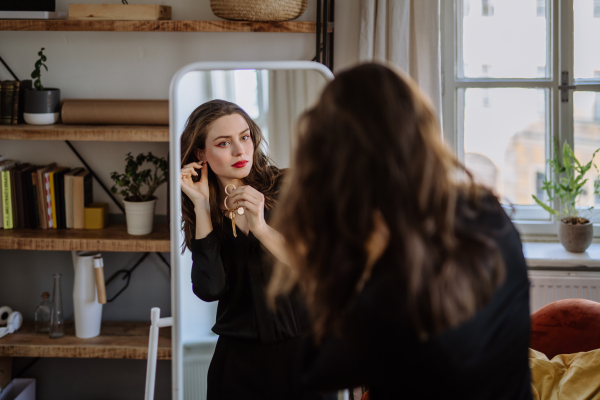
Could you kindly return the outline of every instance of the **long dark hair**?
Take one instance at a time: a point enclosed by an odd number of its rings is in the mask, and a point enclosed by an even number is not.
[[[476,233],[456,217],[460,215],[473,221],[477,218],[481,198],[491,193],[474,184],[469,174],[466,179],[456,179],[465,169],[442,143],[437,120],[431,106],[413,83],[388,67],[376,64],[363,64],[339,74],[325,89],[317,105],[305,113],[299,123],[298,145],[290,176],[284,187],[273,225],[285,238],[291,266],[277,265],[268,289],[270,301],[298,284],[305,294],[317,338],[337,331],[347,306],[361,289],[367,269],[367,253],[364,246],[374,228],[373,215],[378,210],[388,226],[390,235],[385,257],[399,267],[403,287],[397,288],[403,295],[415,333],[422,340],[465,321],[488,302],[504,278],[504,265],[494,240]]]
[[[237,113],[244,118],[249,127],[254,149],[252,168],[248,176],[241,181],[246,185],[250,185],[263,194],[265,198],[265,208],[270,209],[275,205],[276,184],[282,172],[273,163],[271,159],[262,151],[261,144],[265,140],[259,127],[253,120],[242,108],[235,104],[224,100],[212,100],[201,105],[194,110],[189,117],[181,137],[181,166],[198,161],[194,151],[197,148],[204,150],[210,125],[219,118]],[[213,228],[218,234],[222,234],[223,215],[220,210],[220,201],[222,197],[219,192],[218,178],[209,166],[208,175],[211,217]],[[182,192],[182,218],[181,222],[185,237],[182,252],[187,248],[191,249],[191,241],[195,236],[196,217],[193,202]]]

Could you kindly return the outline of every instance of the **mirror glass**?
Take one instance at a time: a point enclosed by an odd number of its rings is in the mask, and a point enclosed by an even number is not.
[[[243,108],[260,127],[266,140],[269,154],[279,168],[289,168],[294,146],[294,130],[299,115],[314,104],[326,84],[333,76],[319,64],[301,62],[301,67],[293,69],[268,68],[262,69],[218,69],[208,70],[199,68],[174,76],[171,88],[171,170],[180,171],[180,138],[189,116],[199,105],[214,99],[221,99],[233,102]],[[205,303],[192,292],[191,278],[192,254],[187,250],[182,254],[183,233],[179,228],[178,237],[171,233],[171,257],[174,268],[172,291],[172,313],[174,317],[173,340],[173,399],[206,399],[206,376],[217,338],[211,329],[215,322],[217,302]],[[181,187],[175,176],[171,171],[170,199],[177,207],[171,206],[171,223],[171,227],[180,226],[181,214]]]

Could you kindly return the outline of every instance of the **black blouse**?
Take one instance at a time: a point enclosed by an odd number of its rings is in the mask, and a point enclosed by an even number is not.
[[[519,234],[495,198],[486,201],[488,211],[481,214],[477,220],[469,223],[470,229],[492,236],[499,247],[506,269],[505,282],[499,287],[489,303],[466,322],[425,342],[420,342],[411,329],[403,297],[399,289],[403,287],[397,263],[391,258],[389,249],[375,265],[370,279],[344,320],[344,330],[340,337],[328,337],[318,349],[308,340],[304,341],[300,371],[302,386],[315,390],[330,390],[368,385],[372,399],[504,399],[519,400],[532,398],[528,354],[530,328],[529,309],[529,282]]]
[[[204,238],[192,240],[192,278],[193,292],[204,301],[219,301],[216,322],[212,329],[214,333],[231,338],[267,344],[280,342],[300,336],[308,326],[307,314],[298,292],[294,292],[289,296],[280,298],[277,302],[277,312],[272,311],[266,304],[265,290],[270,277],[272,267],[265,254],[258,239],[250,231],[247,237],[241,230],[237,228],[237,237],[234,237],[230,219],[224,218],[222,239],[214,230]],[[265,219],[267,223],[272,210],[265,210]]]

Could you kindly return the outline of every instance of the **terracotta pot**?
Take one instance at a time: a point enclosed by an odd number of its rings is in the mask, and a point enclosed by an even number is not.
[[[567,251],[575,253],[580,253],[585,252],[592,242],[593,236],[593,225],[588,219],[586,224],[575,224],[564,223],[561,219],[558,226],[558,237],[560,242]]]

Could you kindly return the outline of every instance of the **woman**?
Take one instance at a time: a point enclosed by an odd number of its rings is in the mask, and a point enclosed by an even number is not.
[[[269,291],[271,298],[299,284],[305,295],[313,324],[315,347],[308,346],[303,353],[302,383],[312,389],[332,389],[368,386],[371,399],[531,399],[528,359],[529,327],[529,285],[519,235],[493,194],[474,183],[452,154],[443,145],[434,112],[414,84],[383,65],[365,64],[341,73],[326,87],[318,103],[302,119],[294,165],[275,216],[274,227],[283,235],[289,267],[276,267]]]
[[[219,301],[216,322],[212,331],[220,335],[208,374],[208,399],[295,399],[322,398],[318,396],[300,395],[294,386],[292,370],[294,356],[299,337],[307,325],[299,297],[294,294],[280,299],[274,312],[266,306],[265,287],[270,276],[271,264],[264,256],[261,244],[274,256],[285,261],[281,236],[267,224],[271,212],[276,203],[282,172],[272,165],[261,149],[262,134],[255,122],[237,105],[223,100],[213,100],[198,107],[190,116],[181,138],[182,155],[181,186],[183,192],[182,223],[185,239],[184,246],[192,251],[192,283],[194,293],[204,301]]]

